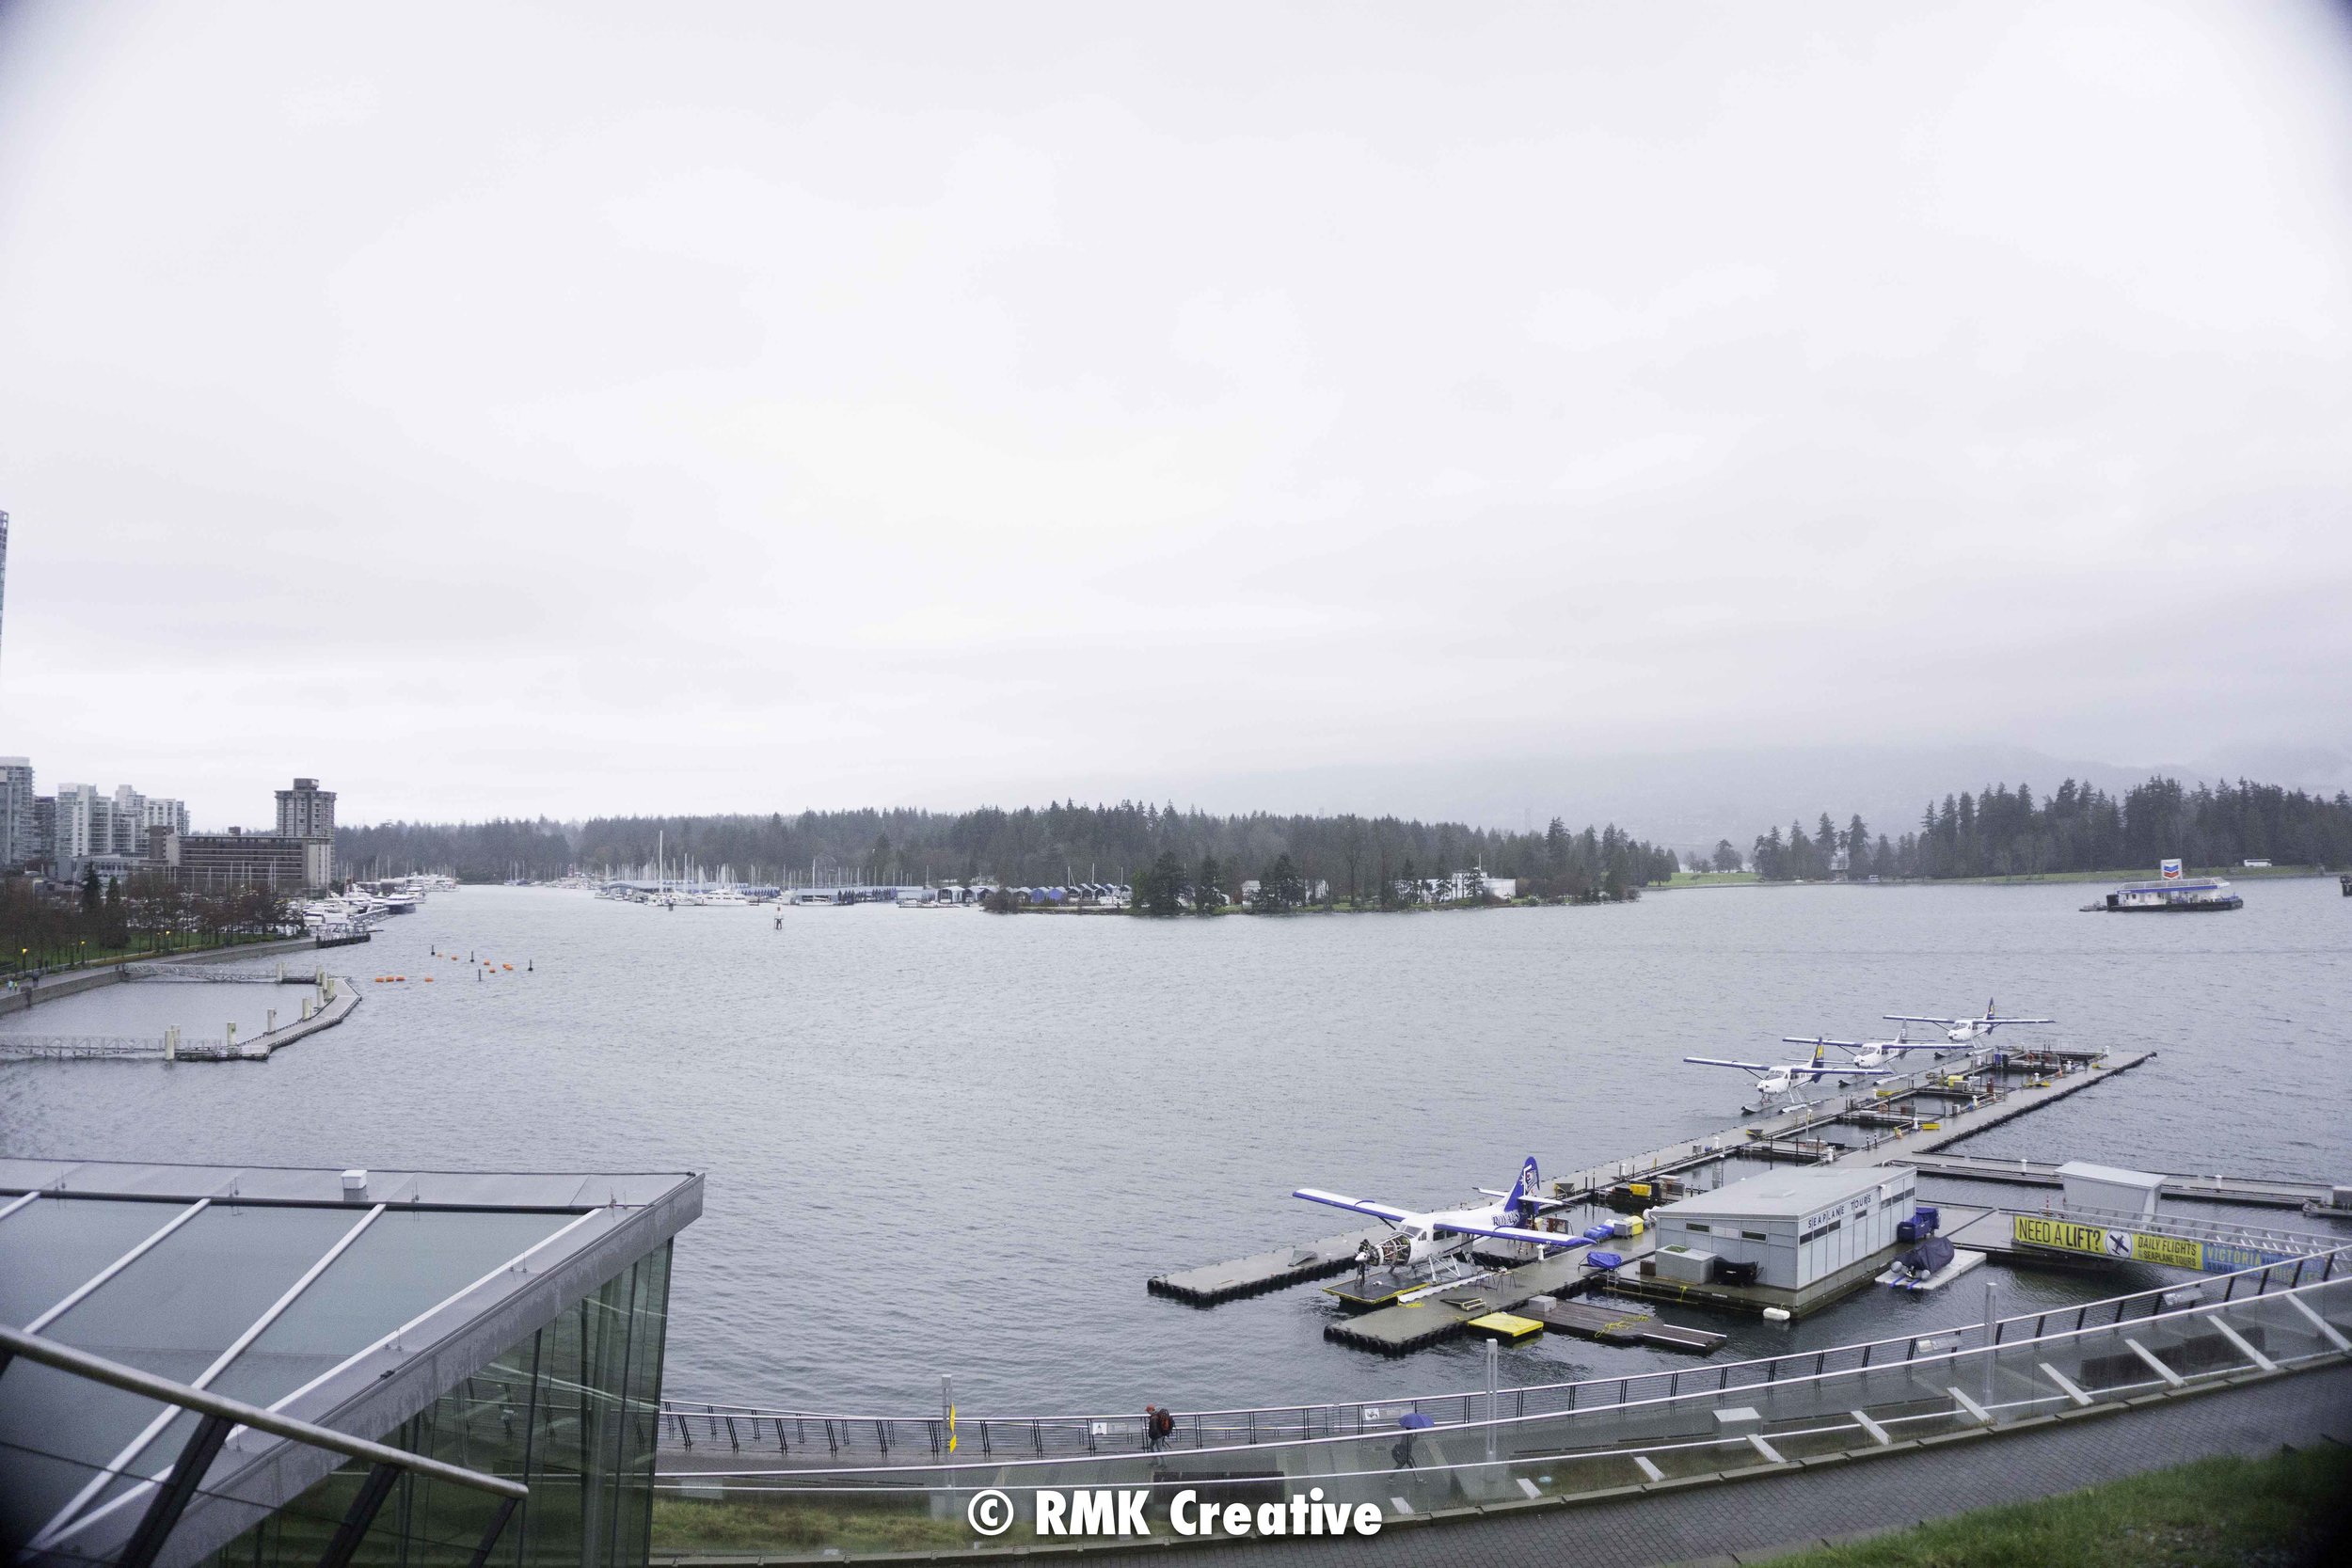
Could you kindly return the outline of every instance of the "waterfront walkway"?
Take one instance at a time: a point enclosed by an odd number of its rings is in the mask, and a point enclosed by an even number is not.
[[[278,975],[245,974],[161,963],[121,967],[103,977],[89,976],[97,987],[201,982],[260,986],[313,985],[320,1002],[309,1015],[237,1036],[231,1031],[217,1038],[183,1038],[175,1027],[159,1037],[103,1034],[36,1034],[29,1031],[0,1032],[0,1061],[46,1060],[166,1060],[198,1062],[267,1060],[275,1052],[344,1021],[359,1003],[361,993],[348,977],[328,975],[321,966],[310,975],[288,975],[281,960]],[[268,1015],[274,1024],[277,1008]]]
[[[1978,1509],[2048,1497],[2142,1472],[2222,1454],[2258,1455],[2327,1442],[2352,1444],[2352,1369],[2337,1369],[2204,1392],[2147,1407],[1821,1465],[1813,1463],[1752,1477],[1573,1504],[1491,1505],[1468,1517],[1386,1528],[1375,1539],[1298,1539],[1193,1547],[1181,1560],[1202,1568],[1408,1564],[1470,1568],[1644,1568],[1655,1564],[1731,1565],[1889,1531]],[[656,1564],[687,1561],[655,1554]]]

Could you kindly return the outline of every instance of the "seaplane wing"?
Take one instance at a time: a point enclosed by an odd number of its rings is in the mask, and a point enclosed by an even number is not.
[[[1875,1042],[1835,1039],[1820,1037],[1781,1037],[1782,1043],[1825,1046],[1854,1050],[1864,1049]]]
[[[1549,1232],[1502,1225],[1482,1226],[1457,1220],[1433,1219],[1432,1228],[1444,1232],[1534,1243],[1551,1248],[1562,1249],[1590,1244],[1585,1238],[1572,1234]]]
[[[1758,1073],[1772,1071],[1771,1065],[1745,1061],[1697,1056],[1687,1056],[1682,1059],[1688,1064],[1733,1067]]]
[[[2030,1018],[2001,1015],[1988,1017],[1980,1022],[1996,1024],[2052,1024],[2058,1022],[2051,1018]]]
[[[1809,1065],[1799,1065],[1790,1069],[1795,1075],[1805,1077],[1817,1082],[1824,1078],[1886,1077],[1893,1075],[1892,1069],[1862,1068],[1846,1065],[1832,1064],[1817,1068]]]
[[[1930,1023],[1947,1027],[1954,1027],[1966,1023],[1980,1022],[1980,1020],[1916,1015],[1882,1015],[1883,1020],[1887,1022]],[[2025,1022],[2021,1021],[2002,1021],[2007,1022]]]
[[[1354,1198],[1320,1190],[1304,1188],[1295,1190],[1291,1196],[1370,1215],[1392,1223],[1399,1223],[1412,1216],[1411,1212],[1395,1206]]]

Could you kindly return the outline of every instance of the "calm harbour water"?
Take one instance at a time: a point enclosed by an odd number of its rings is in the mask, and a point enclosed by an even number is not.
[[[1348,1217],[1286,1197],[1300,1183],[1423,1205],[1505,1184],[1526,1152],[1561,1171],[1732,1125],[1748,1081],[1678,1062],[1688,1053],[1778,1060],[1781,1033],[1861,1034],[1887,1011],[2050,1013],[2056,1042],[2157,1049],[2156,1061],[1976,1139],[1968,1150],[2308,1180],[2352,1180],[2352,1081],[2344,1048],[2352,981],[2352,906],[2330,879],[2245,883],[2246,911],[2211,919],[2116,921],[2076,912],[2088,887],[1725,889],[1653,895],[1631,907],[1175,922],[843,909],[660,911],[548,890],[471,888],[437,895],[364,947],[326,955],[367,992],[355,1018],[260,1065],[0,1064],[0,1148],[10,1154],[341,1166],[702,1170],[707,1214],[679,1240],[668,1381],[673,1390],[837,1409],[928,1409],[947,1371],[967,1407],[994,1414],[1314,1401],[1474,1386],[1480,1352],[1456,1344],[1392,1363],[1323,1342],[1327,1303],[1311,1286],[1201,1311],[1145,1295],[1147,1275],[1345,1229]],[[1942,1325],[1982,1311],[1981,1277],[1999,1275],[2004,1304],[2074,1299],[2156,1280],[1987,1271],[1941,1298],[1864,1301],[1788,1331],[1678,1314],[1737,1334],[1728,1355]],[[1513,1381],[1587,1376],[1656,1361],[1557,1336],[1508,1354]],[[492,982],[427,954],[433,945],[515,963]]]

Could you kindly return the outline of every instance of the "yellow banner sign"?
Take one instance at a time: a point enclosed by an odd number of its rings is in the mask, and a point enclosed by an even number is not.
[[[2203,1248],[2200,1242],[2027,1214],[2014,1214],[2012,1235],[2017,1243],[2196,1271],[2203,1268]]]

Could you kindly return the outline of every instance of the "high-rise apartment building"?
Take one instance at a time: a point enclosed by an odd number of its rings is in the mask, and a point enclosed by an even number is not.
[[[38,844],[35,837],[35,776],[28,759],[22,757],[0,757],[0,871],[10,870],[46,859],[46,846]]]
[[[89,784],[61,784],[53,799],[32,795],[30,768],[20,759],[0,759],[0,781],[12,764],[23,768],[22,787],[27,813],[17,863],[48,862],[53,874],[67,880],[78,880],[87,861],[144,860],[149,852],[148,829],[157,825],[186,832],[189,814],[181,800],[149,797],[126,784],[106,794]],[[44,825],[35,825],[30,815],[41,800],[52,800]],[[0,816],[5,816],[8,784],[0,782]],[[6,825],[0,822],[0,838],[5,838]]]
[[[0,610],[5,608],[5,588],[6,565],[9,523],[8,513],[0,510]]]
[[[106,852],[120,855],[143,855],[145,847],[144,830],[146,818],[147,797],[126,784],[118,786],[113,797],[109,836]]]
[[[70,783],[60,784],[56,791],[50,857],[61,875],[71,878],[77,863],[94,856],[115,854],[115,800],[93,784]]]
[[[281,836],[332,839],[335,831],[334,813],[336,792],[321,790],[315,778],[296,778],[293,781],[293,788],[276,791],[278,812],[277,832]]]

